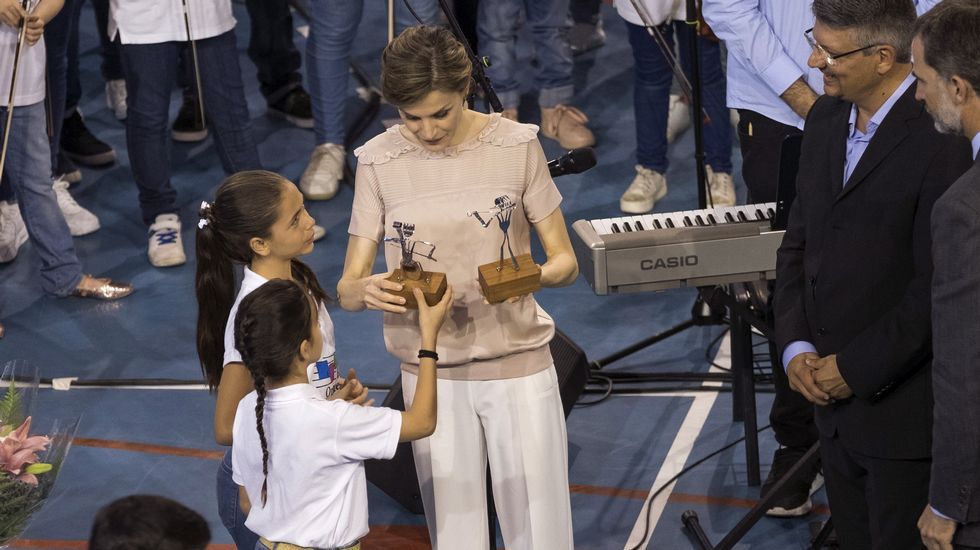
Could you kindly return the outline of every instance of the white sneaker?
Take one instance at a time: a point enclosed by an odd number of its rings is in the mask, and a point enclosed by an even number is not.
[[[692,124],[690,108],[686,102],[682,101],[679,95],[671,94],[669,100],[669,105],[667,125],[667,139],[668,143],[672,142],[689,128]]]
[[[125,79],[107,80],[105,86],[106,103],[108,108],[112,111],[118,120],[124,120],[127,116],[127,91]]]
[[[733,180],[730,174],[721,172],[714,172],[710,166],[706,166],[707,174],[707,183],[712,205],[716,208],[734,206],[736,202],[736,198]]]
[[[76,237],[86,235],[97,231],[100,227],[100,223],[98,217],[88,210],[80,206],[73,198],[68,191],[69,184],[64,178],[55,178],[52,184],[56,197],[58,205],[63,214],[69,228],[71,235]]]
[[[28,234],[17,204],[8,202],[0,202],[0,263],[4,263],[12,261],[16,256],[20,247],[28,240]]]
[[[186,263],[186,258],[183,247],[180,233],[181,229],[181,224],[177,214],[160,214],[155,218],[155,222],[149,228],[148,256],[151,264],[156,267],[167,267],[180,265]]]
[[[342,145],[327,143],[317,146],[312,153],[309,164],[302,175],[299,186],[304,195],[311,200],[327,200],[333,197],[339,191],[339,183],[343,178],[344,162],[346,153]]]
[[[646,213],[652,210],[655,202],[667,194],[667,186],[665,176],[657,171],[636,164],[636,176],[620,200],[620,208],[624,213],[641,214]]]

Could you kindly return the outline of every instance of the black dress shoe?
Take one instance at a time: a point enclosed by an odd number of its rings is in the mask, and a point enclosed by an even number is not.
[[[311,100],[310,96],[301,86],[297,86],[277,102],[269,104],[268,108],[270,113],[284,118],[289,122],[298,127],[308,129],[313,128],[314,122],[312,113]]]
[[[177,116],[171,127],[171,136],[174,141],[189,143],[190,142],[198,142],[207,138],[208,132],[205,121],[202,120],[197,96],[192,89],[185,89],[183,95],[183,101]]]
[[[85,124],[81,113],[75,108],[70,115],[64,119],[60,142],[61,149],[69,159],[87,166],[101,166],[113,163],[117,157],[111,146],[100,140],[89,131]]]

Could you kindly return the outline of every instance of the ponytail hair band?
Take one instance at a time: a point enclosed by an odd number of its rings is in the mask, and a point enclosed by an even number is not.
[[[198,228],[202,230],[207,226],[211,224],[213,220],[212,211],[212,205],[206,201],[202,201],[199,211],[199,217]]]

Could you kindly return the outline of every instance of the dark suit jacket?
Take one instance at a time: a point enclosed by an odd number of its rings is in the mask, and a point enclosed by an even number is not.
[[[838,436],[846,447],[868,456],[883,458],[925,458],[930,456],[932,422],[930,288],[932,269],[929,220],[933,205],[954,180],[967,170],[971,162],[970,144],[963,138],[938,133],[923,106],[914,99],[915,84],[891,107],[843,190],[848,120],[852,104],[832,97],[820,97],[808,116],[802,147],[796,197],[777,260],[777,285],[774,301],[777,343],[781,353],[792,340],[812,341],[821,356],[836,354],[841,375],[855,394],[852,398],[816,408],[815,421],[823,437]]]
[[[958,530],[956,543],[980,547],[980,160],[936,202],[932,217],[934,275],[932,287],[932,306],[934,359],[932,372],[935,401],[934,418],[933,461],[929,502],[943,513],[966,524]]]

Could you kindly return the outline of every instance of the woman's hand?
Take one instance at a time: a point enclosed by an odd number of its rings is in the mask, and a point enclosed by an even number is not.
[[[25,28],[25,40],[30,46],[35,44],[43,37],[45,21],[36,15],[29,15],[27,18]]]
[[[401,291],[404,285],[387,280],[391,276],[392,272],[368,276],[356,282],[360,285],[359,298],[366,308],[395,313],[404,313],[408,310],[404,306],[406,300],[399,296],[388,291]]]

